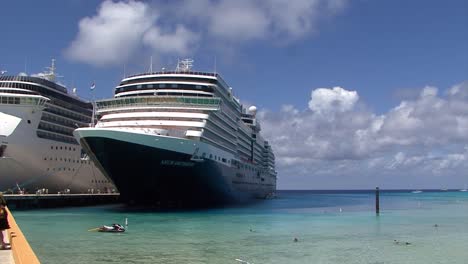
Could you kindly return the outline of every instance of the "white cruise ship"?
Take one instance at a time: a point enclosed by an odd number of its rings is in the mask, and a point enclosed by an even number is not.
[[[191,70],[193,60],[182,60],[175,71],[151,72],[124,78],[116,88],[114,98],[96,102],[96,115],[98,121],[95,127],[78,129],[73,133],[90,156],[116,185],[120,192],[121,199],[130,204],[144,204],[178,206],[205,205],[247,201],[253,198],[264,198],[271,197],[276,189],[275,159],[270,145],[260,135],[260,125],[256,118],[256,108],[252,106],[247,111],[232,94],[232,90],[217,73],[196,72]]]
[[[84,101],[73,94],[69,94],[65,87],[55,82],[55,70],[54,59],[48,71],[35,77],[22,74],[15,76],[8,76],[3,73],[0,77],[0,191],[7,192],[50,193],[84,193],[107,192],[111,191],[116,187],[94,166],[73,136],[73,130],[79,127],[90,126],[92,113],[92,104]]]

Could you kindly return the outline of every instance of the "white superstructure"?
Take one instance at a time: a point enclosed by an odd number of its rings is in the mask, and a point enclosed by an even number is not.
[[[55,82],[55,64],[53,60],[49,71],[34,77],[23,74],[16,76],[0,76],[0,191],[25,191],[31,193],[38,192],[59,193],[72,193],[105,192],[115,191],[113,184],[94,165],[84,153],[81,147],[72,135],[73,130],[78,127],[89,126],[93,109],[91,103],[83,101],[75,95],[68,94],[67,89],[63,86]]]
[[[276,176],[274,156],[269,143],[260,136],[260,125],[256,118],[256,108],[252,107],[247,111],[232,94],[232,90],[217,73],[192,72],[192,60],[182,60],[176,70],[142,74],[124,78],[116,88],[114,98],[97,101],[97,112],[98,122],[94,128],[79,128],[74,133],[96,161],[100,163],[105,172],[116,184],[122,196],[132,200],[137,200],[141,193],[153,193],[161,199],[162,186],[176,190],[182,186],[176,186],[175,178],[184,179],[191,184],[194,178],[206,185],[218,182],[213,188],[206,188],[205,192],[216,192],[216,188],[222,189],[226,196],[268,197],[276,190]],[[145,187],[132,186],[129,177],[143,185],[153,181],[160,181],[145,191]],[[125,170],[119,164],[125,161],[133,165],[134,170]],[[177,195],[173,195],[170,199],[178,200]],[[198,192],[189,188],[185,192]],[[125,151],[129,154],[123,158]]]

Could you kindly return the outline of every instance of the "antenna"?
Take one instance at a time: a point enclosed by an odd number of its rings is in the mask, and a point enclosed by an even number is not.
[[[216,75],[217,71],[217,58],[215,54],[214,61],[214,72]]]
[[[55,82],[55,79],[58,77],[62,77],[64,76],[57,75],[55,72],[56,69],[55,62],[57,60],[53,59],[52,58],[51,66],[45,68],[49,71],[48,72],[44,72],[44,78],[45,78],[50,81]]]
[[[153,59],[151,55],[150,57],[150,73],[154,72],[153,71]]]
[[[182,71],[183,72],[189,72],[193,66],[194,59],[185,59],[183,60],[178,61],[178,64],[176,70],[178,72]]]

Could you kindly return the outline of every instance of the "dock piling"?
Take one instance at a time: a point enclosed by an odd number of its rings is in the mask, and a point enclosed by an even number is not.
[[[380,211],[379,196],[379,187],[376,187],[375,198],[375,207],[376,215],[379,215]]]

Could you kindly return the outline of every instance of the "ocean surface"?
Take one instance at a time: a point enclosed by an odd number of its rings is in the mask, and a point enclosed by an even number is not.
[[[205,210],[168,212],[127,210],[120,205],[21,211],[13,210],[14,216],[41,262],[46,264],[103,263],[249,263],[367,263],[372,264],[401,263],[468,263],[468,192],[448,191],[424,191],[418,194],[407,191],[382,191],[380,195],[381,216],[376,216],[374,209],[375,203],[373,191],[279,191],[277,198],[262,201],[246,206]],[[101,233],[87,230],[106,224],[117,223],[124,224],[128,217],[128,230],[124,233]]]

